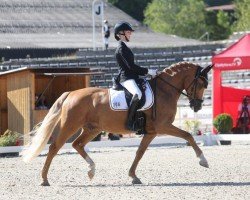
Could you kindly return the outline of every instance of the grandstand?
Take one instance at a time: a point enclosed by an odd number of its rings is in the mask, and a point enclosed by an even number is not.
[[[12,59],[3,63],[0,67],[1,71],[15,69],[23,67],[32,68],[58,68],[62,67],[73,68],[86,67],[96,71],[96,69],[105,73],[102,75],[96,75],[92,76],[91,83],[92,86],[105,87],[110,87],[112,83],[112,77],[118,73],[118,68],[114,56],[114,48],[107,51],[97,50],[99,51],[94,51],[87,49],[80,49],[75,56],[71,57],[47,58],[40,58],[18,59]],[[157,48],[132,48],[135,55],[135,62],[141,66],[153,69],[163,69],[169,66],[174,63],[182,61],[187,61],[199,63],[201,66],[205,66],[211,63],[211,56],[214,50],[222,46],[213,44],[211,45],[189,46],[179,47]],[[211,102],[211,87],[206,92],[205,96],[206,100],[205,104],[210,106]],[[183,105],[187,105],[189,101],[181,101],[180,104]]]
[[[63,1],[55,0],[0,0],[0,48],[77,48],[92,48],[92,0],[65,0]],[[159,47],[173,46],[194,45],[200,44],[202,43],[196,40],[182,38],[175,36],[156,33],[145,27],[139,22],[120,10],[105,1],[104,2],[104,16],[109,22],[112,28],[119,20],[126,20],[134,26],[137,32],[134,37],[133,46],[140,47],[150,46]],[[96,28],[99,33],[97,36],[97,46],[102,47],[101,20],[97,18],[96,23]],[[111,36],[110,43],[110,47],[116,47],[116,42]]]
[[[5,60],[0,67],[0,71],[16,69],[21,67],[40,68],[56,68],[65,67],[70,68],[87,67],[93,70],[100,70],[106,74],[93,76],[91,80],[91,85],[101,87],[111,87],[111,79],[118,71],[114,57],[114,49],[117,44],[113,37],[110,38],[110,48],[107,52],[102,50],[101,20],[97,20],[96,28],[99,33],[97,36],[97,51],[92,51],[92,0],[32,0],[0,0],[0,54]],[[188,39],[154,32],[112,5],[104,1],[104,15],[112,27],[120,20],[125,20],[132,24],[136,31],[132,39],[131,46],[135,55],[136,62],[141,66],[149,68],[162,69],[180,61],[186,61],[198,63],[203,67],[211,63],[211,57],[215,51],[219,51],[225,48],[225,44],[221,43],[207,43],[192,39]],[[205,96],[205,105],[211,105],[211,88],[207,88]],[[249,75],[245,75],[242,82],[248,82]],[[226,77],[225,82],[235,80],[230,77]],[[187,101],[181,101],[181,105],[187,105]]]

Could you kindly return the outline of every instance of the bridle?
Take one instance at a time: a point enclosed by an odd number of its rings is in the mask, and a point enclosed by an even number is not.
[[[203,101],[202,99],[198,99],[194,96],[196,96],[198,81],[200,79],[202,79],[204,83],[204,87],[207,88],[208,82],[207,77],[205,77],[205,75],[200,72],[202,72],[202,68],[199,66],[197,69],[196,74],[193,80],[186,89],[186,92],[191,86],[191,93],[185,93],[181,90],[161,77],[159,76],[156,77],[157,80],[157,78],[159,79],[165,83],[169,85],[173,88],[179,93],[189,98],[191,107],[197,105],[197,104],[201,104]]]
[[[195,98],[197,90],[198,80],[201,79],[204,83],[204,88],[207,88],[208,84],[208,79],[207,74],[211,69],[213,66],[214,65],[210,65],[202,69],[199,65],[198,68],[197,68],[195,76],[193,80],[186,89],[186,91],[192,86],[191,91],[188,95],[188,93],[184,93],[183,91],[164,79],[158,75],[153,79],[153,91],[154,89],[155,103],[156,101],[156,96],[157,98],[156,91],[157,79],[159,79],[173,88],[179,93],[189,98],[190,103],[190,107],[194,109],[195,112],[197,112],[201,107],[203,101],[204,100]],[[153,104],[152,115],[151,117],[153,121],[154,120],[156,119],[156,103]]]

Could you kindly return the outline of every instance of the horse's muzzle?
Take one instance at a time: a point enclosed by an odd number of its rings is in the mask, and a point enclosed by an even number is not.
[[[194,99],[190,100],[190,105],[191,109],[195,110],[194,111],[194,112],[198,112],[202,107],[202,104],[203,100],[199,99]]]

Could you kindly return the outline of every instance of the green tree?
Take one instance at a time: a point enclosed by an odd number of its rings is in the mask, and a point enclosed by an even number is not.
[[[236,15],[237,20],[235,24],[234,29],[236,31],[245,31],[250,30],[250,0],[236,0]]]
[[[217,24],[222,27],[223,31],[224,34],[221,34],[222,39],[223,38],[227,38],[232,32],[232,27],[231,29],[232,21],[232,17],[229,12],[219,11],[217,14]]]
[[[230,24],[228,13],[221,11],[220,10],[217,14],[217,19],[218,25],[223,26],[221,27],[227,28],[231,25]]]
[[[159,32],[163,32],[167,34],[174,34],[185,37],[192,38],[199,38],[202,34],[206,32],[205,19],[205,3],[201,0],[187,0],[183,1],[179,0],[153,0],[147,7],[145,11],[145,18],[144,22],[148,25],[154,30]]]
[[[209,32],[211,40],[218,40],[228,38],[231,33],[232,33],[232,29],[231,27],[233,22],[232,17],[232,13],[221,11],[209,11],[205,13],[206,17],[206,23],[207,31]]]
[[[148,3],[152,1],[152,0],[118,0],[109,0],[107,1],[125,12],[137,20],[142,22],[144,20],[144,16],[143,12]]]
[[[183,4],[180,11],[177,15],[176,34],[177,34],[184,37],[193,38],[198,38],[206,32],[205,15],[205,5],[203,1],[201,0],[187,0],[185,4]]]
[[[176,33],[176,29],[175,27],[177,22],[176,17],[176,15],[180,10],[182,2],[181,0],[153,0],[147,7],[144,13],[145,17],[144,23],[146,24],[154,30],[158,32],[162,32],[170,34],[174,34]]]

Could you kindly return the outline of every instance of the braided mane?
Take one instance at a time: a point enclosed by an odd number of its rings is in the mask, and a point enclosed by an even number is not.
[[[180,72],[182,72],[194,67],[198,67],[199,65],[194,63],[188,62],[179,62],[171,65],[169,65],[171,66],[166,68],[162,71],[164,72],[171,76],[173,76],[179,73]]]

